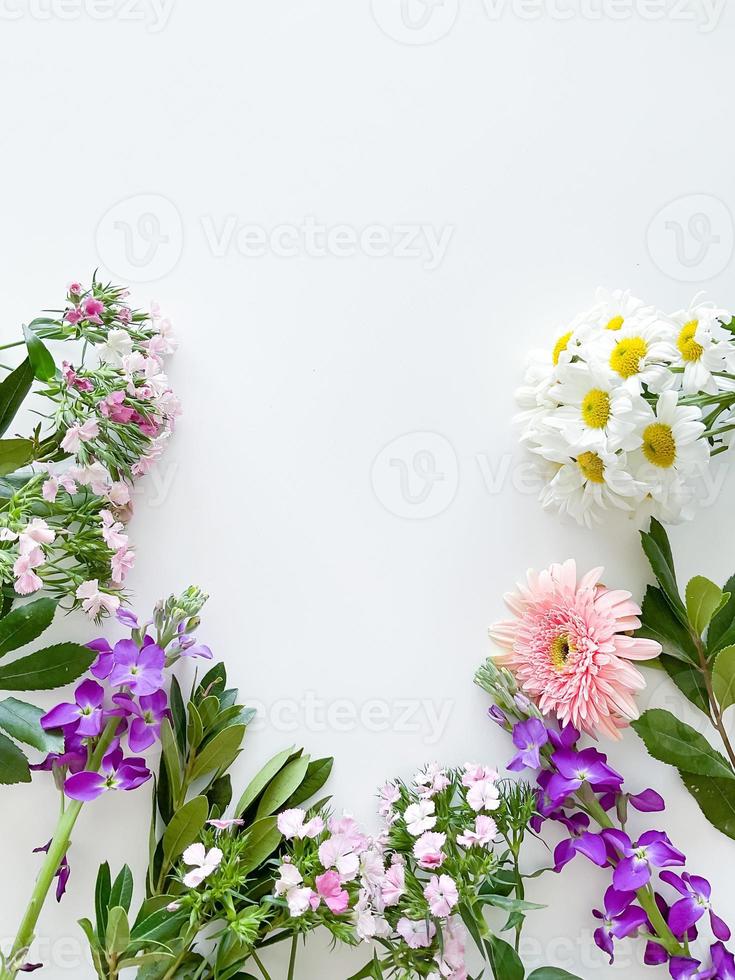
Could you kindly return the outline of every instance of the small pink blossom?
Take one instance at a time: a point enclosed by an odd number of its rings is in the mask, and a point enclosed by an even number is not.
[[[53,543],[56,537],[56,533],[49,527],[46,521],[40,518],[34,518],[22,531],[19,536],[19,548],[21,555],[26,554],[36,549],[37,545],[45,545]]]
[[[352,880],[358,874],[360,862],[359,853],[353,850],[353,841],[347,836],[338,834],[329,838],[319,846],[319,859],[325,868],[336,868],[342,881]]]
[[[43,552],[39,546],[32,550],[20,555],[13,564],[13,571],[16,576],[14,587],[16,592],[21,595],[29,595],[41,588],[43,584],[42,579],[32,570],[43,565],[45,560]]]
[[[100,300],[94,297],[87,297],[81,301],[81,307],[85,315],[90,319],[98,316],[105,311],[104,303]]]
[[[183,883],[186,887],[193,888],[197,887],[216,870],[223,858],[223,853],[219,848],[214,847],[207,851],[202,843],[198,842],[189,846],[183,853],[182,858],[183,862],[193,868],[183,877]]]
[[[81,602],[83,610],[92,618],[98,616],[103,609],[110,614],[114,614],[120,606],[120,597],[100,591],[98,579],[83,582],[76,590],[75,595]]]
[[[431,921],[427,924],[426,920],[414,921],[403,916],[398,922],[396,926],[396,931],[402,938],[406,944],[410,949],[426,948],[430,946],[436,933],[436,927]]]
[[[66,311],[64,315],[65,320],[73,325],[80,323],[84,318],[81,310],[77,308],[73,308]]]
[[[306,822],[306,810],[295,808],[281,812],[277,818],[277,826],[282,835],[287,839],[316,838],[324,829],[324,822],[318,815]]]
[[[338,915],[342,914],[347,910],[349,903],[349,895],[347,891],[342,889],[340,876],[334,871],[327,871],[321,875],[316,877],[315,881],[317,892],[333,914]]]
[[[211,819],[207,821],[208,825],[212,826],[216,829],[221,831],[228,830],[236,826],[243,826],[245,821],[242,819],[235,818],[231,819]]]
[[[64,361],[62,364],[62,374],[67,384],[71,387],[83,392],[89,392],[94,390],[94,384],[88,379],[80,378],[68,362]]]
[[[106,495],[110,502],[116,506],[120,507],[129,503],[131,498],[130,487],[123,481],[114,481],[106,491]]]
[[[426,831],[431,829],[436,825],[435,806],[434,801],[426,799],[410,805],[405,809],[404,817],[408,832],[413,836],[417,837]]]
[[[445,856],[441,849],[444,845],[446,841],[446,835],[443,833],[427,832],[420,836],[414,845],[413,854],[421,867],[427,870],[438,868],[445,861]]]
[[[424,799],[432,797],[443,790],[449,785],[450,781],[445,770],[440,767],[437,763],[430,763],[424,769],[417,772],[414,778],[414,784],[418,787],[419,795]]]
[[[97,408],[101,415],[116,423],[126,424],[135,418],[137,414],[134,409],[124,404],[126,396],[126,392],[122,390],[118,390],[109,394],[106,398],[97,403]]]
[[[424,895],[429,905],[432,915],[441,918],[446,918],[451,914],[451,910],[456,906],[459,900],[459,896],[456,884],[450,876],[443,874],[439,876],[433,875],[424,889]]]
[[[127,547],[122,547],[111,557],[112,580],[117,584],[122,584],[129,573],[134,567],[136,556],[134,550]]]
[[[83,291],[83,287],[78,281],[74,281],[69,284],[68,289],[69,294],[76,295],[80,295]]]
[[[462,834],[457,836],[457,843],[464,847],[481,846],[487,847],[491,845],[497,834],[497,826],[495,820],[485,815],[479,815],[476,817],[474,829],[468,828]]]
[[[467,788],[471,787],[474,783],[487,780],[494,781],[498,780],[498,774],[496,770],[486,766],[474,763],[466,763],[464,767],[464,773],[462,777],[462,785]]]
[[[82,424],[76,424],[70,427],[65,434],[61,442],[61,448],[70,453],[75,453],[79,448],[81,444],[89,441],[95,438],[99,435],[99,426],[94,419],[88,419]]]
[[[122,532],[124,531],[124,526],[121,522],[116,521],[110,510],[103,509],[99,511],[102,522],[101,529],[102,536],[108,547],[114,550],[125,549],[128,544],[128,536]]]
[[[381,888],[382,899],[386,907],[391,907],[396,905],[405,892],[405,868],[400,864],[393,864],[385,873]]]
[[[110,485],[110,479],[109,474],[103,464],[98,461],[94,461],[91,465],[84,467],[73,467],[68,471],[70,476],[78,483],[83,486],[90,486],[93,492],[98,495],[105,495]]]

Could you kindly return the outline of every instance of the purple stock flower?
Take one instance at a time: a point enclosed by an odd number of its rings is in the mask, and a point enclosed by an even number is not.
[[[662,797],[657,792],[650,788],[639,793],[628,797],[629,802],[634,808],[640,812],[660,812],[665,810],[665,803]]]
[[[721,941],[710,947],[713,966],[716,970],[716,976],[721,980],[735,980],[735,957],[724,946]]]
[[[512,734],[513,741],[519,751],[507,766],[508,770],[517,772],[526,768],[533,769],[539,769],[541,765],[540,750],[549,740],[549,735],[545,726],[541,720],[536,718],[531,718],[526,721],[515,725]]]
[[[146,643],[141,649],[133,640],[121,640],[116,643],[112,652],[113,664],[109,679],[111,686],[129,686],[133,694],[140,696],[152,695],[163,687],[163,670],[165,663],[165,652],[153,642]]]
[[[71,772],[76,772],[82,770],[86,764],[88,756],[87,749],[83,737],[78,734],[75,726],[71,726],[64,732],[64,753],[49,753],[42,763],[31,765],[30,769],[34,771],[51,771],[55,768],[66,768]]]
[[[705,878],[685,873],[680,876],[673,872],[665,871],[660,874],[661,879],[674,887],[684,897],[674,903],[669,913],[668,922],[673,933],[678,937],[685,936],[689,929],[708,911],[712,932],[717,939],[726,941],[730,939],[730,930],[726,923],[713,912],[710,902],[711,892],[711,885]]]
[[[186,657],[208,659],[213,659],[213,654],[210,648],[206,644],[197,643],[196,638],[185,633],[185,624],[183,623],[178,626],[178,640],[180,655]]]
[[[679,957],[672,957],[669,964],[670,972],[671,977],[675,980],[710,980],[718,975],[713,967],[705,969],[700,961],[691,958]]]
[[[128,735],[128,744],[133,752],[141,752],[148,748],[158,740],[162,721],[168,714],[167,697],[165,691],[159,690],[153,694],[141,696],[138,703],[128,694],[117,694],[113,698],[127,716],[133,716]]]
[[[116,618],[120,623],[128,628],[133,629],[139,628],[139,622],[137,616],[131,611],[122,607],[118,607],[115,614]]]
[[[634,845],[626,833],[616,830],[603,830],[603,836],[623,856],[613,873],[613,886],[620,890],[638,890],[650,881],[653,866],[660,868],[685,865],[685,855],[674,847],[666,834],[658,831],[648,831],[642,835]]]
[[[68,777],[65,783],[65,792],[67,796],[78,801],[87,802],[97,798],[108,790],[118,789],[127,791],[135,789],[152,777],[143,759],[137,758],[124,759],[122,749],[116,748],[107,754],[103,760],[100,772],[82,771]]]
[[[505,714],[498,706],[494,704],[488,710],[488,717],[500,727],[504,729],[507,727],[508,720]]]
[[[604,912],[593,910],[593,915],[602,921],[602,926],[595,930],[594,937],[595,943],[610,956],[610,963],[614,958],[614,945],[613,940],[627,937],[634,933],[647,922],[647,914],[643,909],[635,905],[631,904],[635,896],[632,891],[618,891],[612,886],[607,889],[604,898]]]
[[[600,834],[595,834],[589,831],[589,817],[585,814],[576,814],[570,818],[563,816],[558,818],[569,830],[572,836],[568,839],[561,842],[554,850],[555,872],[560,872],[578,853],[582,854],[599,867],[605,867],[608,862],[608,855],[605,842]]]
[[[574,749],[580,737],[580,732],[570,723],[565,726],[558,732],[552,728],[548,729],[548,733],[550,740],[556,749]]]
[[[80,683],[75,692],[75,703],[61,703],[42,716],[40,720],[41,725],[45,730],[75,725],[76,734],[85,737],[95,737],[99,735],[104,723],[104,713],[103,709],[104,689],[95,681],[90,679]]]
[[[54,875],[58,879],[56,890],[56,899],[59,903],[66,891],[66,887],[70,874],[70,867],[66,853],[61,862]],[[48,853],[52,842],[50,840],[46,845],[35,848],[32,853]]]
[[[645,948],[644,957],[644,964],[653,966],[662,965],[668,962],[669,956],[665,948],[658,943],[653,941],[648,941]]]
[[[557,770],[552,776],[548,786],[549,796],[560,802],[582,787],[587,782],[593,789],[618,791],[622,785],[623,777],[607,765],[606,756],[592,748],[578,752],[564,748],[557,750],[550,758]]]

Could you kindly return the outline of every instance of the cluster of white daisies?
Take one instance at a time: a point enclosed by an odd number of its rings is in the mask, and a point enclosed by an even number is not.
[[[522,441],[537,458],[544,484],[540,497],[544,506],[589,526],[601,522],[611,507],[626,511],[641,522],[651,515],[670,523],[691,519],[712,455],[727,448],[735,420],[735,324],[730,313],[696,299],[689,309],[666,315],[623,291],[599,291],[595,306],[559,331],[547,350],[532,353],[523,387],[517,392],[523,426]]]

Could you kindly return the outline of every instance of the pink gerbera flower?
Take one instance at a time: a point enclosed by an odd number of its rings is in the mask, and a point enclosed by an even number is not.
[[[599,583],[603,568],[593,569],[578,582],[575,561],[569,560],[538,573],[528,572],[528,585],[518,585],[518,591],[505,596],[506,602],[515,618],[497,623],[490,631],[490,637],[504,650],[495,656],[496,662],[513,672],[521,689],[536,702],[541,711],[592,735],[600,731],[613,738],[619,738],[619,731],[639,715],[633,695],[646,686],[643,676],[629,661],[654,659],[662,650],[656,641],[633,637],[630,633],[640,627],[640,608],[632,601],[630,592],[609,589]]]

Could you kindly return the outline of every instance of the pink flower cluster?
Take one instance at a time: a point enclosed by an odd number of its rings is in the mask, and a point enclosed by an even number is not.
[[[274,894],[285,902],[292,917],[312,916],[311,925],[322,924],[329,928],[332,916],[351,924],[359,941],[390,940],[405,952],[419,950],[432,956],[437,969],[429,975],[436,979],[467,980],[464,951],[465,932],[457,913],[460,895],[469,902],[480,870],[496,861],[492,850],[499,831],[491,813],[502,807],[497,771],[474,763],[452,771],[431,763],[416,774],[410,786],[391,781],[379,790],[379,811],[385,825],[377,838],[365,835],[351,816],[310,815],[300,809],[287,810],[278,816],[278,827],[290,845],[279,870]],[[424,908],[417,918],[416,894],[423,896]]]
[[[13,573],[15,577],[15,591],[20,595],[29,595],[41,588],[43,583],[36,570],[45,564],[47,558],[43,547],[54,542],[56,534],[43,519],[34,518],[18,534],[7,528],[0,529],[0,541],[18,541],[18,555],[13,564]]]

